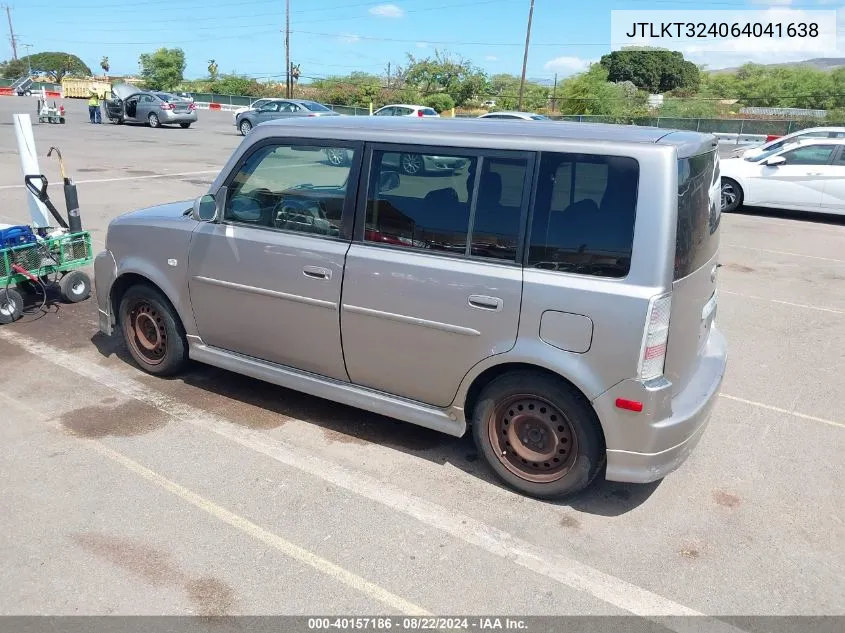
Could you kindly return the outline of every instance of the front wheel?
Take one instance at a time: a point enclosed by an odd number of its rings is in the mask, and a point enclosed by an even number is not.
[[[169,376],[181,372],[188,360],[187,345],[185,332],[178,315],[172,305],[162,293],[148,285],[136,285],[129,288],[120,300],[119,315],[123,337],[131,355],[140,368],[148,373],[159,376]]]
[[[72,271],[63,276],[59,282],[60,293],[62,300],[68,303],[78,303],[88,298],[91,293],[91,281],[89,276],[81,271]]]
[[[252,125],[250,121],[245,119],[240,122],[239,126],[239,130],[242,136],[245,136],[249,134],[252,128]]]
[[[721,180],[721,211],[725,213],[729,213],[736,210],[742,205],[744,194],[740,185],[735,180],[724,177]]]
[[[482,390],[471,417],[475,443],[496,475],[505,483],[526,495],[543,499],[558,499],[571,496],[585,489],[597,476],[605,461],[605,447],[598,419],[588,402],[561,381],[539,372],[523,371],[506,374],[495,379]]]
[[[22,295],[14,287],[0,289],[0,324],[10,324],[22,317],[24,304]]]
[[[424,165],[422,156],[418,154],[400,154],[400,169],[403,174],[414,176],[415,175],[422,175],[424,171]]]
[[[160,125],[160,121],[158,117],[155,113],[150,113],[148,117],[148,122],[150,127],[153,128],[158,128]]]
[[[180,127],[184,128],[182,129],[186,129],[190,128],[191,124],[190,122],[182,122],[181,124],[180,122]]]

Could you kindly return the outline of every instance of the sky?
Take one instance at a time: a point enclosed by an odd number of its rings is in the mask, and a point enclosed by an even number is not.
[[[66,51],[77,55],[98,73],[101,56],[109,56],[112,74],[137,74],[139,55],[163,46],[183,48],[187,58],[186,78],[205,78],[209,59],[215,59],[221,73],[235,72],[260,78],[280,78],[284,72],[285,0],[8,0],[20,56],[43,51]],[[291,61],[300,65],[303,81],[357,71],[384,74],[389,62],[392,68],[407,64],[407,54],[425,58],[438,49],[468,59],[491,74],[504,72],[518,75],[521,71],[530,0],[396,0],[389,2],[354,0],[290,0]],[[838,49],[845,58],[845,0],[535,0],[527,73],[531,79],[560,79],[581,71],[611,50],[611,10],[630,10],[647,22],[651,11],[752,9],[760,11],[797,10],[837,10]],[[713,68],[733,67],[746,61],[769,62],[840,56],[836,51],[795,50],[779,51],[777,42],[762,48],[738,42],[715,52],[695,43],[684,44],[686,58]],[[12,57],[7,31],[2,59]]]

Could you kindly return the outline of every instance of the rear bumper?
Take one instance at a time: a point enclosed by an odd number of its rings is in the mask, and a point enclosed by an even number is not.
[[[98,318],[100,331],[107,335],[112,335],[113,322],[110,297],[112,288],[116,275],[116,264],[112,253],[108,250],[103,250],[95,257],[94,264],[96,297],[98,308]]]
[[[171,123],[196,122],[198,118],[196,111],[184,112],[176,112],[165,110],[159,114],[160,122],[166,124]]]
[[[672,384],[664,379],[647,383],[632,380],[624,381],[601,396],[593,402],[605,432],[607,447],[607,479],[620,482],[647,483],[661,479],[681,466],[691,453],[703,435],[719,392],[727,364],[727,347],[725,338],[714,324],[704,353],[695,372],[684,389],[672,397]],[[643,411],[638,413],[622,410],[614,406],[618,397],[643,402]]]

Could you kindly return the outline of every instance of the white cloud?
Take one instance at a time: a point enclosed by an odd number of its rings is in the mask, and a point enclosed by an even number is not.
[[[491,62],[498,61],[498,57],[497,57],[494,55],[487,55],[486,57],[485,55],[485,60]]]
[[[428,48],[428,43],[424,42],[417,42],[416,45],[417,48],[422,49]]]
[[[589,68],[591,61],[573,56],[561,56],[547,61],[544,65],[545,70],[558,72],[566,74],[571,74],[583,71]]]
[[[394,4],[382,4],[370,8],[368,12],[372,15],[379,17],[390,18],[401,18],[405,16],[405,11],[396,5]]]
[[[339,35],[338,39],[341,43],[352,44],[356,43],[360,41],[360,36],[355,34],[344,34],[340,36]]]

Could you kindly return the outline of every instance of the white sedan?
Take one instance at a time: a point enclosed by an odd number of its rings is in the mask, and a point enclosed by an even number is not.
[[[799,141],[814,138],[845,138],[845,127],[815,127],[811,128],[806,128],[772,140],[763,144],[751,147],[740,147],[733,152],[729,157],[748,158],[755,156],[759,156],[766,152],[784,147],[785,145]]]
[[[730,158],[720,162],[722,212],[733,212],[742,205],[845,215],[845,139],[825,138],[815,138],[799,141],[749,158]]]

